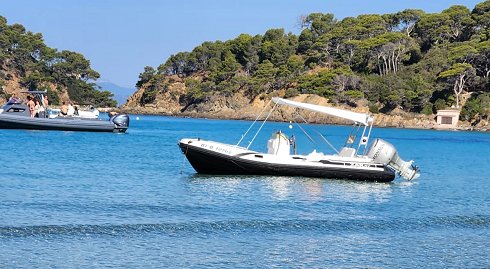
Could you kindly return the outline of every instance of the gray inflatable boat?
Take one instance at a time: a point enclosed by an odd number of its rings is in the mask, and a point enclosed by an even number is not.
[[[0,129],[21,129],[44,130],[82,131],[97,132],[106,132],[125,133],[129,126],[129,116],[125,114],[114,115],[107,120],[103,120],[96,118],[85,118],[75,114],[70,116],[60,116],[53,118],[49,116],[50,112],[49,108],[44,108],[37,112],[35,117],[31,117],[28,106],[14,99],[10,99],[0,110]],[[46,91],[29,91],[28,93],[32,95],[43,105],[43,97]]]

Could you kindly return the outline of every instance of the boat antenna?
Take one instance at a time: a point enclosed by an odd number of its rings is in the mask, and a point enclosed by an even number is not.
[[[277,107],[277,103],[276,102],[273,108],[272,108],[266,118],[265,118],[257,132],[255,134],[251,141],[249,143],[247,147],[248,150],[250,146],[253,142],[258,134],[261,130],[265,123],[268,119],[271,114],[275,109]]]
[[[267,105],[263,107],[262,111],[260,113],[246,131],[241,137],[237,144],[235,145],[237,146],[239,145],[251,129],[260,117],[267,107],[269,107],[269,106],[272,101],[272,99],[270,99]]]

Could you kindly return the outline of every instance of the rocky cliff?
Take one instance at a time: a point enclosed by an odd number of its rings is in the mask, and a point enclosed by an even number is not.
[[[145,91],[144,87],[135,92],[120,109],[126,113],[145,114],[155,114],[185,117],[228,119],[237,119],[254,120],[264,110],[266,106],[271,107],[270,100],[273,96],[283,97],[285,93],[281,90],[265,95],[261,95],[251,100],[242,92],[237,92],[231,95],[226,95],[214,93],[207,96],[200,102],[188,102],[185,97],[187,92],[184,82],[174,77],[175,81],[168,86],[165,91],[161,91],[156,94],[155,99],[152,103],[142,105],[141,99]],[[409,113],[396,109],[389,114],[374,114],[375,125],[381,127],[413,128],[426,129],[437,128],[435,115],[428,115]],[[357,107],[353,107],[345,105],[337,105],[330,103],[328,99],[316,95],[306,94],[301,94],[290,99],[297,101],[327,106],[331,106],[358,112],[369,113],[369,109],[366,101],[360,101],[356,103]],[[309,122],[316,123],[341,124],[352,124],[347,121],[311,112],[302,112],[302,116]],[[269,119],[275,121],[290,121],[295,110],[287,107],[281,107],[271,114]],[[468,122],[460,122],[460,129],[473,129],[487,131],[489,122],[481,122],[473,127]],[[262,118],[266,116],[263,113]]]
[[[4,75],[5,79],[1,80],[0,93],[0,103],[4,103],[14,94],[24,100],[26,100],[28,94],[24,92],[28,91],[28,89],[22,86],[21,79],[23,79],[5,65],[0,68],[0,72]],[[45,86],[49,87],[49,91],[56,93],[60,100],[60,102],[73,103],[69,96],[67,89],[51,83],[45,83]]]

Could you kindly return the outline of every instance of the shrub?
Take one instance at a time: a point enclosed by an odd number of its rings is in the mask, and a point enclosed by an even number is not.
[[[434,103],[434,109],[437,110],[445,109],[447,106],[447,104],[445,100],[441,99],[437,99]]]
[[[369,103],[368,108],[369,106],[369,111],[372,113],[379,113],[379,106],[377,104],[373,103]]]
[[[287,98],[293,97],[299,95],[299,91],[297,89],[293,88],[290,88],[286,90],[285,95],[284,97]]]
[[[433,104],[429,102],[425,104],[422,109],[421,113],[427,115],[432,115],[433,113]]]

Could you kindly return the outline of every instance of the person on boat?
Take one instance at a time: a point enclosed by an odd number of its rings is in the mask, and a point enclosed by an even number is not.
[[[22,101],[21,99],[17,97],[15,93],[14,92],[10,98],[9,97],[8,103],[13,104],[17,103],[21,103]]]
[[[35,115],[35,104],[32,97],[31,96],[27,96],[27,101],[28,99],[27,105],[29,109],[30,115],[30,117],[34,117]]]
[[[46,96],[44,96],[43,102],[44,104],[42,105],[46,108],[48,108],[49,104],[48,97]]]
[[[74,106],[70,103],[68,105],[67,111],[67,115],[69,116],[73,116],[75,112]]]
[[[63,100],[62,105],[60,111],[61,115],[63,116],[67,116],[68,112],[68,107],[64,101]]]
[[[34,110],[35,117],[39,117],[40,108],[41,108],[39,101],[36,99],[35,98],[34,103],[35,103]]]

